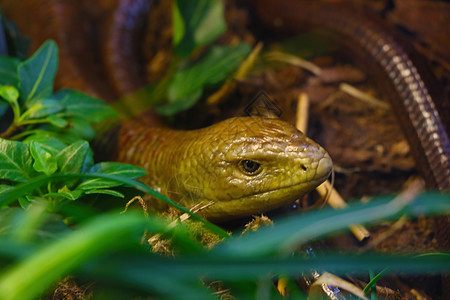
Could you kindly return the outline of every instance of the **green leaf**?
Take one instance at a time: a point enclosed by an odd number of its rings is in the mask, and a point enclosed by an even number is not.
[[[30,179],[25,183],[23,183],[0,193],[0,207],[7,205],[13,202],[18,198],[50,182],[63,180],[66,182],[71,179],[90,178],[102,178],[110,180],[114,180],[127,185],[161,200],[185,213],[189,214],[192,219],[202,222],[206,227],[217,234],[221,237],[229,237],[228,233],[217,226],[204,220],[198,215],[192,212],[181,205],[175,202],[144,184],[138,181],[124,177],[114,176],[116,175],[100,174],[81,174],[55,174],[48,176],[45,175]]]
[[[29,241],[34,235],[36,228],[39,228],[44,222],[46,218],[46,214],[44,212],[46,209],[46,204],[45,199],[40,197],[32,196],[27,198],[30,203],[27,207],[25,214],[23,218],[19,218],[13,229],[12,235],[16,240],[24,242]]]
[[[29,137],[32,139],[35,137],[43,138],[48,137],[56,138],[66,146],[80,140],[80,137],[75,133],[70,130],[65,130],[66,128],[63,130],[54,126],[49,123],[45,123],[38,127],[38,129],[33,129],[28,131],[24,131],[21,135]]]
[[[71,119],[69,124],[71,125],[70,131],[80,137],[84,139],[89,140],[93,139],[95,136],[95,132],[91,125],[90,126],[89,122],[84,119],[80,118],[75,118]]]
[[[146,175],[146,171],[141,168],[132,165],[114,162],[102,162],[93,166],[87,173],[106,174],[126,177],[129,178],[137,178]],[[94,178],[86,181],[80,184],[77,188],[85,190],[98,189],[108,188],[113,187],[120,185],[118,182],[100,178]]]
[[[25,209],[29,206],[31,202],[26,198],[28,197],[20,197],[17,199],[21,208]]]
[[[187,56],[196,48],[210,43],[222,34],[226,29],[226,24],[224,18],[224,6],[221,0],[216,0],[190,1],[179,0],[175,1],[173,14],[174,26],[175,29],[180,30],[175,35],[173,41],[176,53],[182,56]]]
[[[86,120],[90,122],[99,122],[107,118],[116,117],[117,115],[115,111],[108,105],[102,101],[96,98],[91,97],[81,92],[72,90],[61,90],[54,95],[55,99],[59,100],[61,104],[65,106],[66,114],[70,116],[75,116]]]
[[[59,188],[57,193],[48,193],[44,196],[47,197],[62,197],[69,200],[73,201],[77,199],[83,195],[84,191],[80,190],[75,190],[71,191],[67,186],[64,186],[64,187],[60,189]]]
[[[202,93],[202,89],[200,89],[195,93],[190,95],[183,98],[178,101],[172,102],[161,106],[156,109],[157,113],[161,115],[170,116],[175,114],[181,111],[188,109],[194,105],[201,97]]]
[[[89,190],[84,193],[87,194],[105,194],[113,196],[120,198],[124,198],[124,195],[121,193],[117,191],[108,189],[92,189],[94,190]]]
[[[12,230],[13,230],[19,216],[21,216],[24,214],[24,210],[21,209],[17,207],[8,207],[6,208],[0,209],[0,237],[2,236],[9,235]]]
[[[58,60],[58,49],[56,43],[53,41],[46,41],[33,56],[21,63],[20,63],[18,68],[20,81],[21,82],[20,86],[21,96],[24,102],[26,103],[33,99],[50,97],[52,93],[54,78],[57,70]]]
[[[67,120],[63,118],[58,116],[59,115],[51,115],[47,117],[47,119],[49,122],[51,124],[59,128],[64,128],[66,125],[67,127],[68,122]]]
[[[55,156],[61,152],[67,145],[56,138],[48,135],[46,132],[39,132],[37,133],[32,135],[23,140],[23,143],[29,144],[33,142],[34,141],[39,143],[41,148],[48,152],[52,155]]]
[[[11,86],[1,86],[0,89],[0,96],[4,98],[12,108],[14,116],[15,121],[19,118],[20,114],[20,107],[18,101],[19,93],[17,89],[15,87]],[[4,111],[3,113],[0,113],[0,115],[3,115]]]
[[[82,173],[92,166],[92,153],[89,146],[88,142],[84,141],[78,141],[68,146],[64,149],[57,155],[57,159],[60,173]]]
[[[45,150],[41,148],[39,143],[35,141],[34,141],[29,144],[30,152],[34,159],[34,163],[33,166],[36,171],[45,173],[46,175],[50,175],[54,173],[57,169],[57,161],[55,157]]]
[[[4,184],[0,184],[0,193],[3,191],[5,191],[13,187],[13,186],[8,185]]]
[[[176,3],[173,6],[172,19],[173,17],[173,45],[175,46],[179,45],[185,34],[186,27],[185,26],[184,22],[183,17],[180,12],[178,3]]]
[[[0,179],[8,180],[16,182],[25,182],[37,174],[32,165],[33,164],[33,160],[28,148],[24,143],[20,142],[6,140],[0,138]]]
[[[8,41],[8,51],[11,51],[12,56],[14,56],[22,60],[27,58],[29,51],[29,44],[30,42],[28,38],[22,34],[14,22],[3,18],[3,23],[5,32],[10,39]]]
[[[5,85],[0,87],[0,96],[4,98],[8,103],[17,103],[17,100],[19,96],[19,91],[13,86],[9,85]]]
[[[48,98],[40,98],[38,99],[34,99],[28,102],[27,107],[29,108],[24,113],[22,118],[25,120],[46,117],[61,111],[64,107],[60,103],[59,101],[54,99]]]
[[[19,63],[20,65],[20,60],[14,57],[0,56],[0,83],[6,85],[11,85],[17,87],[19,86],[18,69]]]
[[[242,59],[246,57],[250,53],[251,49],[249,45],[242,43],[235,46],[216,46],[212,47],[205,57],[199,61],[177,72],[174,76],[168,88],[168,93],[169,103],[182,102],[187,102],[191,105],[195,102],[191,99],[195,99],[200,92],[206,87],[217,84],[224,80],[234,72],[238,67]]]

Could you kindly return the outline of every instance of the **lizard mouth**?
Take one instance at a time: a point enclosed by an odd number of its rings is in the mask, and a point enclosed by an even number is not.
[[[293,189],[297,186],[308,185],[314,185],[314,187],[318,185],[324,181],[329,177],[332,172],[332,161],[328,154],[319,160],[317,167],[313,170],[310,170],[315,172],[314,176],[310,179],[306,181],[300,182],[285,186],[278,187],[273,189],[259,192],[252,195],[262,195],[273,192],[279,191],[284,189],[288,190]],[[243,197],[231,199],[231,201],[249,197],[248,195]]]
[[[248,216],[261,213],[281,206],[288,203],[309,192],[326,180],[332,172],[332,161],[329,155],[325,152],[320,158],[316,158],[315,163],[311,163],[305,170],[301,165],[300,168],[303,169],[300,174],[297,174],[297,182],[291,183],[287,185],[276,185],[270,189],[255,191],[248,194],[232,196],[228,193],[228,198],[223,198],[209,199],[213,204],[201,211],[201,215],[210,221],[217,222]]]
[[[301,183],[270,190],[257,193],[251,195],[233,199],[226,201],[217,201],[212,205],[206,208],[202,213],[209,221],[218,222],[262,213],[288,203],[298,198],[298,197],[312,190],[324,181],[329,175],[320,178]]]
[[[261,213],[278,207],[294,200],[312,190],[326,180],[330,175],[332,171],[332,162],[330,156],[326,155],[319,160],[316,168],[313,170],[314,174],[310,179],[292,184],[243,196],[222,201],[215,201],[214,204],[202,211],[203,215],[210,221],[222,221]]]

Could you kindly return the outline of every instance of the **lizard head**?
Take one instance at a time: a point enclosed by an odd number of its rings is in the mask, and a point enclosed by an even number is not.
[[[330,157],[324,149],[290,124],[278,119],[255,117],[240,117],[226,120],[206,128],[195,131],[203,138],[199,139],[192,137],[186,157],[195,157],[196,177],[189,173],[185,178],[185,189],[196,199],[214,202],[200,213],[210,221],[218,221],[256,214],[275,208],[294,200],[313,189],[321,183],[331,174],[332,162]]]

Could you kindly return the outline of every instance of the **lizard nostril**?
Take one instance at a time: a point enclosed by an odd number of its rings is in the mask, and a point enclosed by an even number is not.
[[[301,164],[300,163],[300,168],[304,171],[306,171],[308,169],[305,165]]]

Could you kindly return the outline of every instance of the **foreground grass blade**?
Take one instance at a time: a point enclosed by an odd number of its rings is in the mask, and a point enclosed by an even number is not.
[[[131,290],[161,295],[165,300],[167,296],[170,299],[215,299],[207,288],[201,284],[200,277],[188,271],[184,270],[180,273],[178,272],[177,263],[165,257],[154,256],[147,253],[127,253],[98,259],[87,263],[81,269],[78,274],[85,278],[90,278],[94,280],[101,290],[103,285],[108,289],[126,290],[131,288]],[[164,267],[165,262],[169,262],[169,268]],[[110,286],[113,281],[115,286]],[[198,253],[195,257],[200,257]]]
[[[3,273],[0,279],[0,299],[22,300],[34,298],[42,293],[50,285],[87,260],[100,254],[104,254],[121,247],[137,244],[144,228],[152,232],[159,232],[166,228],[166,224],[155,221],[149,222],[142,216],[130,213],[120,216],[115,213],[105,215],[97,218],[78,230],[52,243],[19,263]]]
[[[450,208],[449,195],[437,193],[427,193],[419,195],[410,203],[405,206],[391,200],[394,197],[377,197],[367,204],[354,204],[343,210],[339,210],[325,209],[308,213],[303,215],[295,215],[276,221],[275,226],[264,228],[254,233],[250,233],[243,237],[232,237],[226,241],[214,250],[217,255],[233,255],[250,257],[278,253],[290,253],[291,249],[297,245],[338,231],[342,231],[352,224],[365,224],[384,219],[394,219],[404,214],[411,216],[426,215],[449,212]]]
[[[189,214],[192,218],[205,224],[206,227],[223,238],[230,236],[226,232],[217,226],[205,220],[196,214],[165,196],[148,187],[147,185],[132,179],[111,175],[90,173],[92,174],[57,174],[49,176],[42,176],[34,178],[22,184],[18,185],[13,188],[3,191],[0,195],[0,207],[8,205],[16,200],[20,197],[52,181],[58,181],[76,178],[100,178],[113,180],[130,186],[140,191],[150,194],[150,195],[163,201],[185,213]]]
[[[84,275],[96,274],[95,278],[108,278],[115,281],[115,277],[122,277],[125,272],[129,274],[138,274],[142,277],[149,279],[157,276],[171,282],[175,281],[190,282],[194,278],[207,278],[211,280],[242,281],[258,279],[264,276],[270,276],[276,274],[283,274],[289,276],[299,275],[303,272],[308,272],[312,269],[325,270],[337,274],[342,274],[346,272],[352,272],[366,274],[368,269],[380,270],[389,267],[390,272],[400,272],[412,274],[422,272],[450,272],[450,254],[438,253],[432,256],[400,256],[376,254],[364,254],[360,255],[350,254],[343,255],[335,254],[324,255],[320,254],[315,257],[292,257],[272,258],[260,257],[250,258],[228,257],[220,257],[209,255],[200,255],[188,257],[171,258],[145,255],[124,256],[122,255],[99,259],[91,263],[88,268],[83,268],[80,272]],[[110,266],[107,271],[101,269],[106,265]]]

